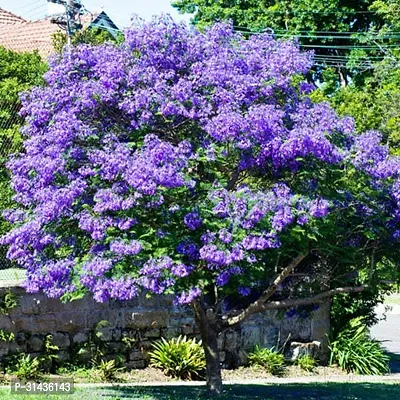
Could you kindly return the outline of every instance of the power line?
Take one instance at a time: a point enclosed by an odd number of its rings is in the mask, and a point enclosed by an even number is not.
[[[315,45],[299,44],[300,47],[311,48],[318,48],[339,49],[343,49],[350,50],[357,49],[376,50],[380,48],[377,46],[361,46],[337,45],[323,45],[317,44]],[[385,45],[385,48],[399,48],[399,46],[397,45]]]
[[[330,35],[303,35],[292,32],[294,33],[289,33],[283,34],[277,33],[273,34],[278,37],[295,37],[311,39],[346,39],[355,40],[360,39],[355,36],[355,35],[359,33],[355,33],[352,35],[336,35],[338,36]],[[400,39],[400,32],[395,36],[396,35],[384,36],[376,36],[373,38],[380,39]]]
[[[368,10],[369,11],[346,10],[342,10],[340,9],[319,11],[313,10],[277,10],[261,9],[257,12],[264,14],[294,14],[294,15],[298,14],[302,15],[303,14],[325,14],[329,15],[336,14],[347,14],[351,15],[355,14],[359,15],[368,14],[377,14],[377,12]],[[390,11],[383,11],[382,13],[390,13]]]

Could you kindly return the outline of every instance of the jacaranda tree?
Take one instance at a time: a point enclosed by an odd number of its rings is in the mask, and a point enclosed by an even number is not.
[[[177,305],[192,304],[200,330],[207,361],[207,386],[216,395],[222,390],[217,334],[264,310],[315,305],[336,294],[361,291],[375,280],[379,265],[392,262],[400,233],[397,229],[399,216],[400,184],[396,181],[400,167],[399,159],[391,158],[374,131],[356,137],[351,119],[339,119],[327,104],[313,104],[306,95],[312,88],[299,78],[312,64],[312,54],[301,53],[294,43],[275,40],[266,34],[245,39],[233,32],[231,25],[217,24],[202,34],[165,18],[146,24],[138,23],[126,32],[126,41],[123,45],[80,46],[54,59],[46,76],[47,86],[25,94],[23,112],[27,120],[23,153],[9,161],[18,208],[5,213],[15,228],[1,240],[9,246],[8,256],[27,268],[26,288],[30,292],[44,291],[50,297],[76,298],[89,291],[97,301],[130,300],[140,292],[174,294]],[[367,277],[358,270],[370,270]]]

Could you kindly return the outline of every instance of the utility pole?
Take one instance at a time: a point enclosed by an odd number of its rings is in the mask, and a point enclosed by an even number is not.
[[[67,41],[67,45],[71,47],[72,41],[72,34],[71,20],[74,16],[74,0],[68,0],[65,4],[66,12],[66,21]]]
[[[67,45],[71,46],[72,42],[72,38],[76,31],[82,28],[79,17],[83,9],[80,0],[48,0],[49,4],[50,3],[56,4],[61,6],[61,10],[59,11],[52,17],[51,22],[56,24],[62,28],[65,29],[67,37]],[[64,7],[65,11],[62,11]]]

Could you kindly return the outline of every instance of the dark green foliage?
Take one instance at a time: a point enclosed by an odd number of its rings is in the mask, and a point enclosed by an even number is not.
[[[194,338],[190,339],[180,336],[180,337],[167,340],[163,338],[160,341],[153,344],[153,350],[149,353],[150,357],[150,365],[161,370],[167,375],[172,377],[186,380],[190,380],[200,378],[204,373],[206,365],[205,357],[201,342],[197,342]]]
[[[115,360],[108,360],[110,361],[101,360],[101,361],[96,367],[102,381],[105,382],[114,382],[118,380],[117,377],[117,373],[123,370],[121,369],[123,368],[118,368],[116,364]]]
[[[280,376],[284,375],[285,366],[283,354],[278,353],[272,349],[262,348],[257,345],[254,351],[248,355],[248,358],[250,365],[259,366],[264,368],[273,375]]]
[[[176,0],[171,3],[180,13],[194,13],[192,23],[202,28],[219,20],[231,20],[236,28],[244,32],[261,32],[266,29],[271,28],[278,38],[287,38],[297,36],[301,45],[305,46],[307,50],[313,49],[316,55],[336,69],[336,81],[343,84],[348,83],[350,73],[367,72],[358,67],[366,56],[375,56],[380,53],[378,46],[375,50],[362,51],[351,49],[351,47],[365,45],[362,38],[359,38],[359,33],[378,29],[387,22],[386,15],[389,13],[377,4],[381,1],[369,0],[362,1],[322,0],[302,0],[288,1],[273,0],[225,1],[193,0]],[[355,68],[343,61],[343,57],[351,56]],[[316,71],[320,77],[321,68],[317,66]]]
[[[0,343],[1,341],[6,342],[13,342],[15,338],[15,336],[13,332],[9,332],[2,329],[0,329]]]
[[[369,327],[373,326],[378,320],[375,311],[377,305],[383,302],[384,298],[384,291],[380,291],[379,288],[373,288],[370,290],[366,290],[360,293],[339,295],[334,297],[331,309],[331,337],[336,338],[338,334],[346,328],[350,320],[361,317],[363,318],[363,322]]]
[[[41,377],[40,368],[40,360],[36,357],[31,357],[31,355],[27,355],[23,353],[19,355],[19,356],[16,362],[15,367],[13,371],[17,378],[23,381],[30,380],[37,380]]]
[[[0,314],[8,315],[11,309],[12,309],[18,305],[18,298],[14,293],[9,290],[6,293],[1,296],[0,297]]]
[[[309,355],[302,355],[304,356],[300,356],[296,361],[296,364],[303,370],[307,372],[313,372],[315,369],[317,364],[315,359]]]
[[[19,53],[0,47],[0,211],[11,207],[12,205],[12,191],[9,184],[9,176],[4,165],[10,154],[17,152],[21,149],[22,141],[20,130],[23,120],[18,114],[20,110],[20,103],[19,94],[29,89],[33,86],[37,86],[43,84],[43,80],[42,76],[47,69],[47,65],[41,59],[37,52],[31,53]],[[0,235],[4,234],[10,227],[9,223],[3,219],[0,212]],[[0,246],[0,269],[2,265],[1,263],[5,258],[5,248]]]
[[[98,45],[103,44],[109,42],[115,43],[119,43],[123,42],[124,38],[122,33],[119,33],[116,38],[109,32],[107,30],[98,28],[89,28],[84,30],[79,31],[73,36],[72,41],[73,45],[85,44]],[[53,41],[53,47],[57,53],[61,53],[64,47],[67,43],[67,37],[65,33],[60,31],[55,33],[54,33],[52,37]]]
[[[329,346],[331,352],[330,361],[331,364],[336,364],[345,371],[365,375],[379,375],[389,372],[389,358],[384,352],[379,342],[370,338],[368,330],[362,318],[358,318],[349,322],[348,326],[338,334],[337,339],[331,342]]]
[[[106,353],[107,348],[107,344],[103,338],[103,333],[102,329],[110,326],[110,322],[104,320],[100,320],[96,325],[89,333],[88,341],[79,346],[76,350],[75,361],[80,365],[87,365],[91,364],[97,367],[101,362]]]

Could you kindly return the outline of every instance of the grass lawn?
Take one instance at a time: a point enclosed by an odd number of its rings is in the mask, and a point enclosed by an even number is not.
[[[338,383],[328,383],[326,384],[302,384],[268,385],[226,385],[223,400],[349,400],[375,400],[400,399],[400,385],[396,384]],[[125,387],[93,388],[77,389],[73,395],[50,396],[46,395],[37,396],[33,395],[10,395],[9,389],[0,389],[0,400],[11,400],[117,400],[194,400],[206,399],[204,386],[186,386],[182,387],[159,386],[155,387]]]

